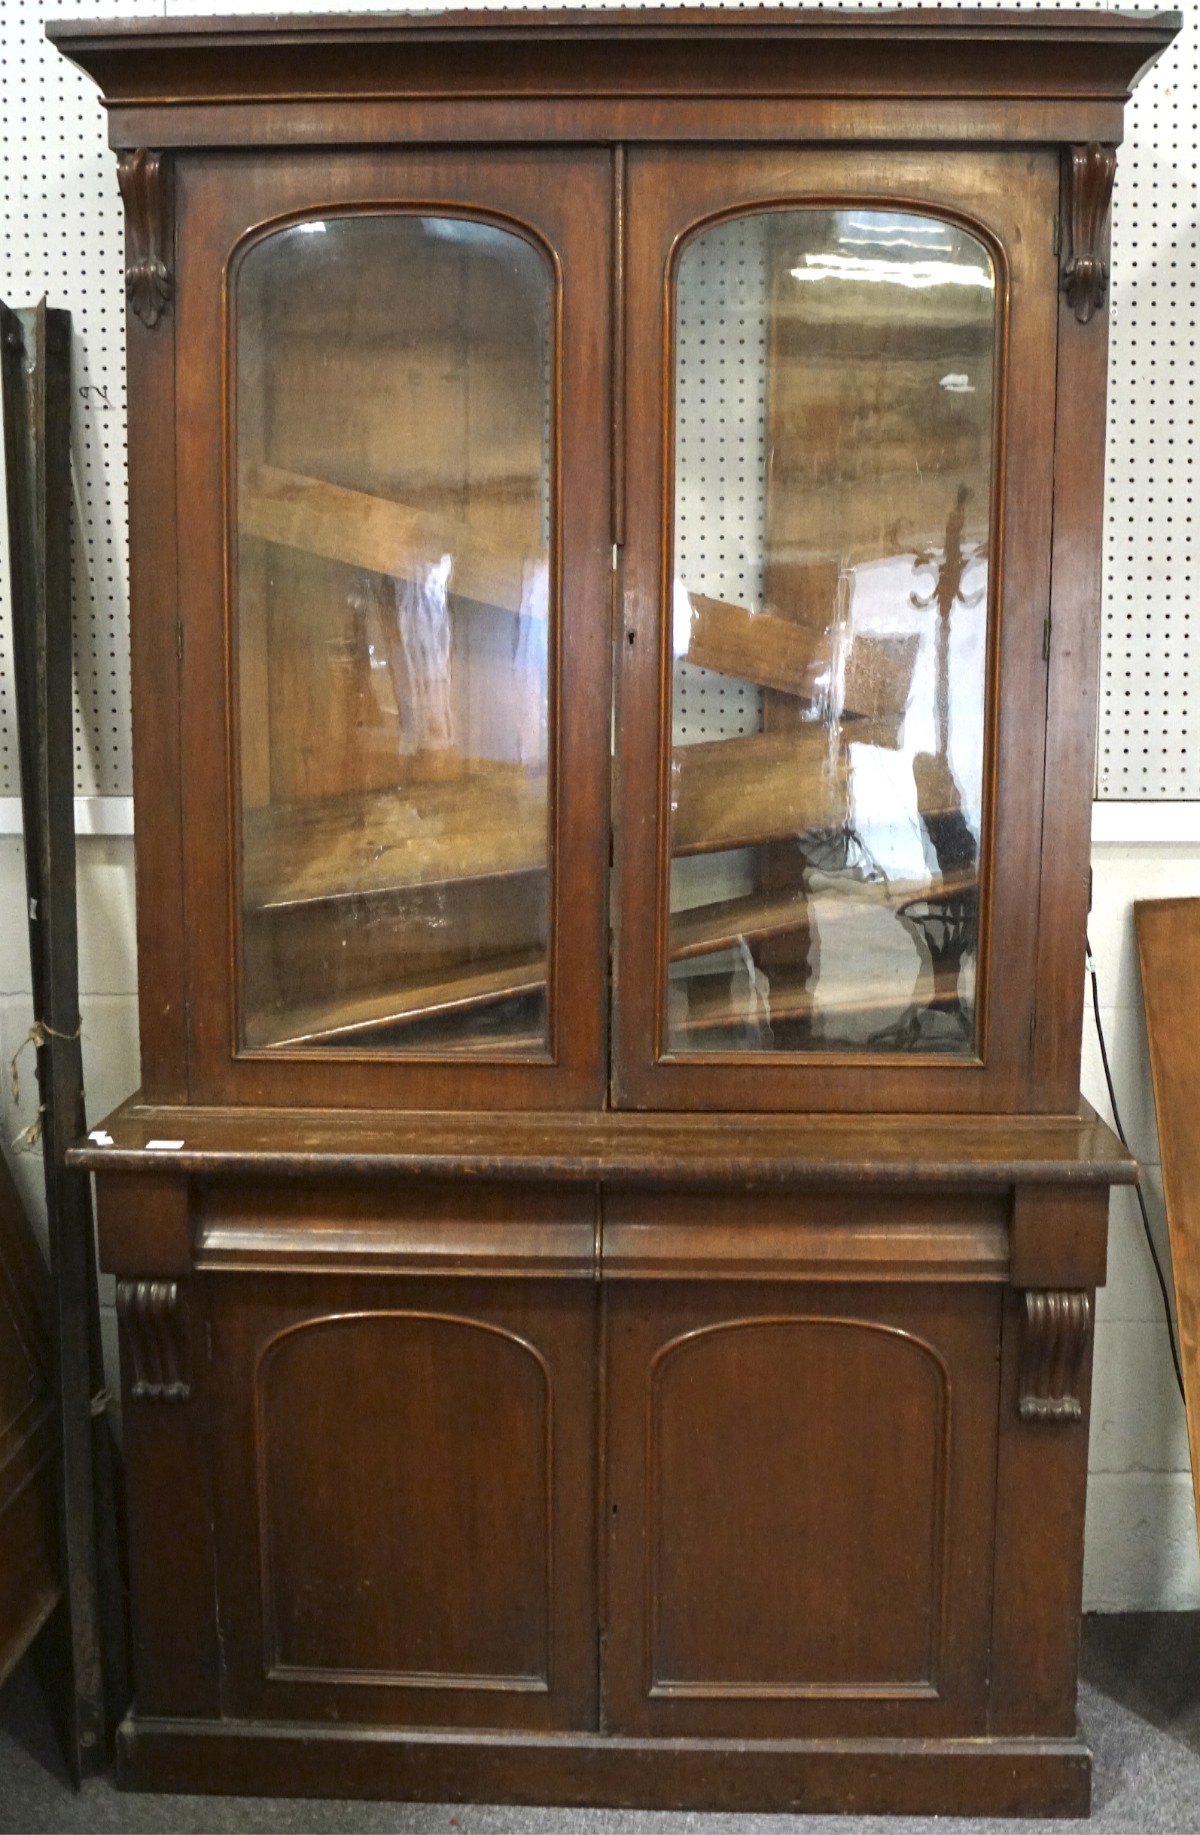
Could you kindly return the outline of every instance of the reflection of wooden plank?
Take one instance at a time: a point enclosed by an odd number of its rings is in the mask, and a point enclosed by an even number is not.
[[[1172,1263],[1194,1491],[1200,1496],[1200,1131],[1196,1120],[1200,1107],[1200,1055],[1195,1016],[1200,1000],[1200,899],[1173,899],[1134,903],[1134,907]]]
[[[812,630],[766,611],[755,611],[698,593],[687,593],[692,611],[686,656],[699,667],[810,700],[829,689],[826,682],[816,680],[829,674],[829,643],[813,644]],[[841,713],[853,719],[868,719],[892,729],[905,715],[920,643],[915,632],[896,638],[859,633],[849,648]],[[865,738],[850,729],[845,738]],[[891,731],[887,743],[896,743]]]
[[[778,895],[756,894],[693,908],[672,914],[669,935],[669,957],[671,961],[683,960],[721,950],[739,941],[752,942],[808,925],[811,914],[811,904],[803,891]]]
[[[671,915],[668,955],[673,962],[719,951],[739,941],[751,943],[816,923],[824,933],[830,925],[853,921],[854,913],[897,909],[922,898],[932,902],[970,890],[978,883],[972,874],[949,879],[859,881],[852,878],[827,882],[809,894],[802,889],[774,894],[760,893],[684,910]]]
[[[706,669],[811,699],[818,690],[814,678],[818,671],[827,670],[827,659],[815,652],[810,632],[770,613],[756,613],[743,606],[689,593],[691,612],[687,660]]]
[[[426,513],[403,504],[265,465],[246,467],[239,481],[239,526],[241,531],[274,543],[419,584],[426,582],[448,554],[453,559],[447,589],[455,596],[517,612],[524,602],[524,557],[480,534],[471,524],[450,517]]]
[[[829,665],[829,643],[814,644],[811,630],[790,620],[698,594],[689,594],[691,617],[686,659],[695,665],[787,694],[812,699],[826,690]],[[859,633],[851,646],[844,676],[843,715],[851,720],[866,719],[887,725],[886,743],[895,744],[895,728],[907,708],[919,643],[916,633],[889,638]],[[852,740],[862,737],[850,727],[844,735]],[[884,736],[876,733],[868,742],[884,743]]]
[[[843,826],[848,818],[848,777],[844,749],[830,742],[829,728],[814,722],[789,733],[749,736],[678,747],[673,756],[671,779],[672,822],[670,843],[674,854],[710,851]]]
[[[467,961],[500,960],[534,950],[545,952],[549,919],[549,876],[545,868],[528,873],[456,882],[452,888],[436,884],[368,894],[356,900],[336,899],[245,912],[242,927],[246,1005],[265,1009],[307,990],[329,1000],[350,999],[452,972]]]
[[[895,748],[899,743],[900,731],[909,702],[920,643],[919,635],[883,636],[859,632],[851,644],[844,671],[843,696],[845,711],[870,724],[870,743]],[[853,727],[846,727],[844,736],[853,741],[857,736]]]
[[[247,812],[244,822],[244,902],[251,909],[531,871],[547,862],[547,802],[545,774],[512,765],[490,764],[449,779],[405,785],[391,791],[274,806]]]
[[[251,1049],[343,1042],[380,1029],[489,1007],[504,1000],[543,989],[546,982],[546,953],[538,951],[482,968],[466,968],[458,974],[425,979],[389,993],[298,1004],[282,1010],[269,1010],[248,1019],[246,1042]]]

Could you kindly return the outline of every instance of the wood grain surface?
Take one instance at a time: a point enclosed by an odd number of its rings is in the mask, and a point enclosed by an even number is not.
[[[98,79],[114,144],[163,175],[174,289],[157,323],[130,326],[136,801],[145,1094],[112,1115],[71,1165],[97,1171],[104,1264],[148,1296],[150,1324],[167,1290],[184,1395],[132,1383],[148,1323],[124,1307],[123,1358],[137,1704],[121,1738],[125,1781],[163,1787],[795,1812],[1087,1813],[1090,1756],[1075,1722],[1090,1346],[1076,1333],[1071,1419],[1039,1421],[1023,1405],[1064,1297],[1084,1319],[1103,1271],[1108,1187],[1137,1177],[1131,1156],[1077,1095],[1081,799],[1092,738],[1104,312],[1061,318],[1062,147],[1118,139],[1131,82],[1170,42],[1179,20],[1084,13],[656,9],[346,18],[58,23],[55,42]],[[772,555],[760,612],[749,573],[673,579],[675,278],[691,237],[760,212],[781,249],[772,400],[762,402]],[[785,1051],[734,1055],[718,1026],[690,1057],[666,1049],[677,980],[720,1020],[749,938],[775,1006],[809,1001],[808,957],[825,943],[829,985],[875,999],[924,983],[918,902],[952,895],[979,917],[974,1030],[961,1060],[831,1040],[798,1017]],[[928,633],[966,654],[974,846],[952,857],[932,833],[892,865],[898,881],[830,887],[866,772],[938,748]],[[972,292],[911,299],[909,312],[860,268],[828,287],[791,287],[811,255],[841,258],[806,216],[893,212],[975,239]],[[670,683],[677,611],[691,662],[756,688],[763,731],[673,747]],[[529,1054],[469,1050],[547,1016]],[[758,847],[781,871],[724,873],[723,850]],[[987,548],[990,602],[950,564]],[[731,439],[723,407],[706,403],[711,448]],[[924,817],[953,812],[913,771]]]
[[[1200,1005],[1200,898],[1135,902],[1134,910],[1172,1262],[1181,1365],[1183,1370],[1193,1486],[1200,1496],[1200,1127],[1200,1049],[1195,1018]]]
[[[1063,1116],[658,1114],[629,1112],[421,1113],[254,1108],[156,1107],[133,1098],[106,1119],[112,1146],[81,1143],[70,1150],[70,1163],[96,1171],[209,1173],[253,1170],[265,1176],[307,1172],[489,1176],[539,1182],[547,1178],[727,1184],[897,1185],[907,1183],[985,1187],[1023,1182],[1106,1185],[1136,1181],[1136,1163],[1086,1102],[1076,1114]],[[181,1139],[179,1148],[148,1148],[148,1141]]]
[[[363,491],[356,491],[266,465],[247,468],[239,493],[239,520],[242,531],[267,541],[417,583],[423,582],[447,553],[454,557],[449,589],[458,597],[511,611],[522,608],[524,572],[522,557],[502,541],[492,540],[470,522],[420,509]]]

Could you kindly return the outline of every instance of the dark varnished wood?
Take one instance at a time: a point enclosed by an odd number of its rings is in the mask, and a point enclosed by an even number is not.
[[[1065,169],[1067,196],[1068,255],[1063,270],[1063,289],[1077,320],[1085,325],[1104,302],[1108,288],[1108,262],[1105,248],[1108,217],[1116,166],[1115,149],[1094,142],[1084,146],[1071,146],[1067,151]]]
[[[1022,1341],[1022,1371],[1018,1408],[1022,1421],[1038,1423],[1079,1422],[1084,1417],[1080,1394],[1082,1373],[1091,1338],[1092,1308],[1090,1295],[1083,1292],[1027,1289],[1024,1294],[1024,1325]]]
[[[170,158],[159,151],[139,148],[118,158],[118,179],[125,207],[127,244],[126,290],[131,312],[149,329],[153,329],[169,305],[175,281],[171,270],[172,246]]]
[[[1060,297],[1055,398],[1054,521],[1047,649],[1046,766],[1041,847],[1056,869],[1043,877],[1038,942],[1039,1011],[1034,1043],[1034,1070],[1039,1084],[1058,1099],[1077,1087],[1084,1004],[1083,945],[1090,902],[1091,802],[1095,767],[1096,691],[1099,667],[1102,534],[1104,507],[1104,438],[1108,356],[1106,301],[1087,324],[1080,322],[1065,293]],[[1069,157],[1064,156],[1062,216],[1070,209]],[[1095,251],[1108,260],[1107,223]]]
[[[700,100],[634,96],[471,99],[473,130],[490,145],[523,144],[542,139],[560,144],[710,143],[717,138],[747,143],[890,143],[958,146],[1004,142],[1034,146],[1058,141],[1118,143],[1122,132],[1122,103],[1086,96],[1051,102],[1031,96],[1015,103],[987,96],[928,98],[916,112],[909,101],[895,96],[811,99],[774,97],[730,102],[715,94]],[[462,103],[452,99],[351,99],[335,102],[296,101],[113,105],[108,116],[110,145],[134,149],[151,143],[162,148],[365,146],[462,143]]]
[[[1041,1425],[1021,1419],[1020,1404],[1025,1340],[1024,1295],[1012,1289],[1005,1296],[1002,1334],[992,1634],[992,1669],[989,1729],[993,1736],[1037,1733],[1065,1736],[1076,1726],[1076,1687],[1083,1562],[1083,1533],[1087,1478],[1087,1412],[1090,1396],[1091,1340],[1085,1346],[1079,1373],[1082,1418]]]
[[[132,1278],[144,1275],[167,1277],[188,1275],[192,1266],[192,1226],[184,1181],[164,1175],[160,1166],[143,1178],[119,1175],[104,1179],[97,1189],[97,1232],[103,1266],[110,1272]]]
[[[166,1791],[205,1791],[218,1771],[228,1789],[285,1795],[390,1797],[436,1802],[476,1801],[743,1811],[765,1809],[811,1814],[854,1808],[857,1813],[941,1814],[949,1803],[962,1815],[1086,1816],[1090,1802],[1090,1752],[1081,1733],[1060,1737],[895,1740],[842,1738],[751,1741],[633,1739],[611,1734],[593,1736],[395,1732],[222,1720],[160,1720],[142,1716],[125,1723],[119,1744],[118,1776],[126,1787]]]
[[[1107,1269],[1107,1193],[1102,1189],[1067,1188],[1033,1182],[1017,1187],[1012,1204],[1012,1279],[1016,1285],[1030,1288],[1097,1287],[1105,1284]]]
[[[116,1291],[116,1310],[131,1363],[130,1395],[133,1401],[181,1403],[191,1399],[191,1380],[186,1293],[180,1282],[168,1279],[118,1280]]]
[[[135,1786],[732,1809],[1084,1813],[1091,1760],[1074,1721],[1092,1304],[1104,1271],[1107,1190],[1137,1168],[1077,1092],[1094,691],[1106,327],[1101,149],[1118,145],[1127,91],[1179,28],[1176,14],[649,10],[55,25],[54,40],[102,84],[134,211],[130,358],[135,736],[144,1089],[69,1159],[98,1175],[101,1257],[120,1279],[138,1707],[121,1734],[122,1780]],[[669,763],[666,649],[671,456],[668,286],[674,249],[695,224],[751,209],[850,203],[938,212],[983,240],[998,276],[987,722],[991,758],[980,859],[952,887],[984,911],[974,1059],[663,1060],[658,990],[669,957],[704,961],[748,935],[771,950],[772,994],[805,1012],[805,918],[785,874],[664,923],[670,796],[678,854],[749,841],[786,847],[830,789],[789,732],[810,664],[787,622],[726,601],[693,602],[694,663],[761,684],[773,707],[762,734]],[[231,318],[240,252],[282,221],[408,211],[478,216],[541,247],[558,288],[551,402],[557,445],[549,544],[563,606],[550,667],[557,731],[544,788],[489,765],[432,773],[392,824],[365,817],[398,782],[394,759],[364,754],[351,783],[316,743],[278,781],[250,721],[263,656],[238,633],[233,562],[317,601],[351,570],[418,580],[444,542],[458,553],[456,617],[512,618],[532,537],[470,495],[432,520],[420,487],[387,491],[336,451],[248,450],[236,502]],[[500,1050],[410,1060],[370,1051],[380,1030],[546,987],[552,1032],[514,1022]],[[858,734],[893,747],[913,661],[892,649],[846,687]],[[336,969],[343,887],[362,878],[360,956]],[[825,919],[850,955],[870,896]],[[241,946],[270,995],[238,1014]],[[516,370],[483,386],[490,413],[512,418]],[[724,1014],[718,985],[688,1013],[697,1039]],[[781,498],[771,509],[783,549],[807,541]],[[305,703],[285,682],[280,719]]]
[[[294,1276],[283,1284],[250,1276],[213,1291],[212,1331],[225,1456],[218,1479],[219,1585],[229,1711],[320,1720],[332,1713],[362,1723],[592,1728],[596,1716],[595,1611],[592,1579],[595,1288],[593,1283],[359,1284]]]
[[[189,1374],[188,1393],[166,1407],[160,1399],[135,1394],[139,1363],[129,1344],[122,1342],[123,1448],[129,1491],[126,1532],[129,1573],[132,1646],[138,1711],[148,1714],[207,1716],[220,1714],[220,1634],[214,1611],[215,1583],[213,1482],[217,1454],[210,1400],[207,1322],[195,1281],[181,1284],[183,1337],[177,1355]]]
[[[1061,96],[1101,95],[1120,101],[1178,30],[1179,15],[1086,14],[1052,22],[1002,10],[948,19],[939,9],[885,10],[853,23],[818,10],[781,9],[734,21],[703,7],[602,13],[596,10],[448,11],[433,18],[311,17],[286,23],[263,18],[123,23],[55,22],[49,36],[102,84],[109,105],[302,96],[416,94],[683,94],[717,87],[723,95],[789,94],[941,96],[1045,94],[1047,53],[1056,57],[1055,86]]]
[[[973,1583],[971,1550],[990,1551],[1000,1299],[984,1286],[923,1290],[916,1281],[900,1289],[827,1287],[807,1294],[754,1285],[611,1290],[608,1335],[609,1715],[616,1731],[659,1736],[949,1735],[984,1729],[989,1607]]]
[[[562,1278],[593,1278],[596,1272],[598,1231],[596,1194],[586,1186],[540,1186],[406,1179],[383,1184],[306,1186],[297,1191],[266,1182],[216,1183],[198,1190],[196,1261],[204,1269],[229,1272],[250,1270],[368,1272],[409,1275]]]
[[[924,1191],[899,1196],[827,1190],[734,1196],[728,1193],[621,1188],[604,1192],[601,1272],[605,1281],[773,1279],[779,1281],[1004,1282],[1011,1264],[1006,1197]]]
[[[528,1113],[519,1117],[425,1113],[420,1115],[145,1107],[135,1099],[107,1119],[112,1146],[83,1143],[71,1149],[71,1163],[98,1172],[207,1174],[240,1171],[269,1177],[321,1173],[335,1179],[354,1174],[445,1175],[723,1184],[796,1183],[1007,1185],[1022,1181],[1099,1185],[1134,1182],[1137,1165],[1086,1103],[1077,1116],[1017,1118],[698,1115]],[[148,1149],[147,1141],[180,1139],[182,1147]]]

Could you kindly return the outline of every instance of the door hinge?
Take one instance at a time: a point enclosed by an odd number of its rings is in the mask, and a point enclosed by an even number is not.
[[[1051,645],[1051,618],[1048,613],[1044,621],[1042,647],[1042,658],[1044,662],[1048,663],[1050,659]]]
[[[184,626],[182,618],[177,616],[176,625],[176,638],[177,658],[178,666],[182,669],[184,658]]]
[[[1061,251],[1061,216],[1056,212],[1052,219],[1052,253],[1057,257]]]
[[[1035,1006],[1030,1013],[1028,1033],[1028,1043],[1031,1053],[1034,1046],[1037,1027],[1037,1010]]]

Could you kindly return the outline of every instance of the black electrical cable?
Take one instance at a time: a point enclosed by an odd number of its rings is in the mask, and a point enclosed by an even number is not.
[[[1151,1229],[1140,1181],[1134,1187],[1145,1235],[1160,1289],[1175,1376],[1181,1399],[1185,1394],[1181,1368],[1176,1342],[1167,1285]],[[1116,1131],[1126,1150],[1131,1152],[1120,1118],[1101,1020],[1098,982],[1090,940],[1086,940],[1087,968],[1090,980],[1096,1029],[1106,1083]]]

